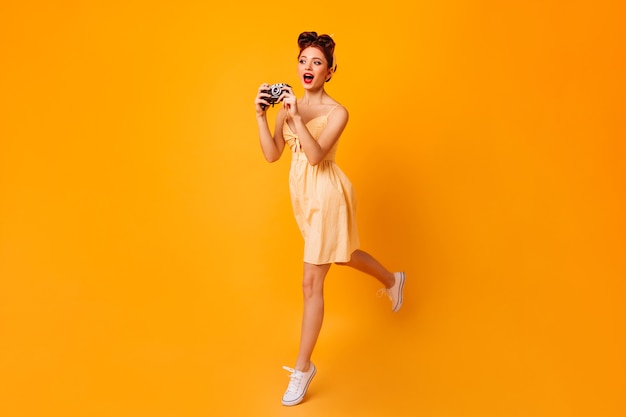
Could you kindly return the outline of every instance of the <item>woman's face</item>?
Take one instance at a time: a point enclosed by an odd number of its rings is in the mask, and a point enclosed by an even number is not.
[[[321,50],[315,47],[308,47],[302,51],[298,59],[298,74],[305,89],[315,89],[323,86],[326,81],[332,74],[332,70],[328,67],[328,63]]]

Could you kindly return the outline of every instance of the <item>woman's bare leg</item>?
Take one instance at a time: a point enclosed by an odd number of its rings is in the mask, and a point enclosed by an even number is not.
[[[304,306],[302,322],[300,347],[295,369],[306,372],[309,369],[312,353],[320,332],[322,324],[324,312],[324,306],[323,289],[324,281],[331,264],[317,265],[306,263],[304,264],[303,285],[303,290]]]
[[[368,253],[361,250],[357,250],[353,252],[350,260],[347,262],[336,263],[339,265],[352,267],[360,271],[368,274],[372,276],[382,283],[387,288],[391,288],[395,282],[395,275],[387,269]]]

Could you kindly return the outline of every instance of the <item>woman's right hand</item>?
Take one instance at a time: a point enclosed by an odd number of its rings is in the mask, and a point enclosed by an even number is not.
[[[269,88],[269,84],[265,83],[260,85],[255,101],[256,112],[258,116],[264,115],[270,105],[270,104],[265,98],[272,96],[267,92]]]

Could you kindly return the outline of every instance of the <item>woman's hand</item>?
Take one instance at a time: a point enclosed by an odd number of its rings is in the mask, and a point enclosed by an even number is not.
[[[288,116],[293,119],[299,116],[297,105],[297,99],[293,92],[290,88],[286,88],[282,95],[281,94],[282,99],[283,107],[286,111]]]
[[[272,96],[267,92],[269,88],[269,84],[264,83],[259,86],[257,95],[254,102],[256,110],[257,116],[261,116],[265,115],[266,111],[270,104],[265,98]]]

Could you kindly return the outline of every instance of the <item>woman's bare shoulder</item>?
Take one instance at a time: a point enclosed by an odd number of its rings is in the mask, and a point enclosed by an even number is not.
[[[348,110],[345,106],[340,103],[337,102],[331,106],[328,110],[328,115],[330,116],[334,115],[336,118],[337,116],[347,118],[349,114]]]

